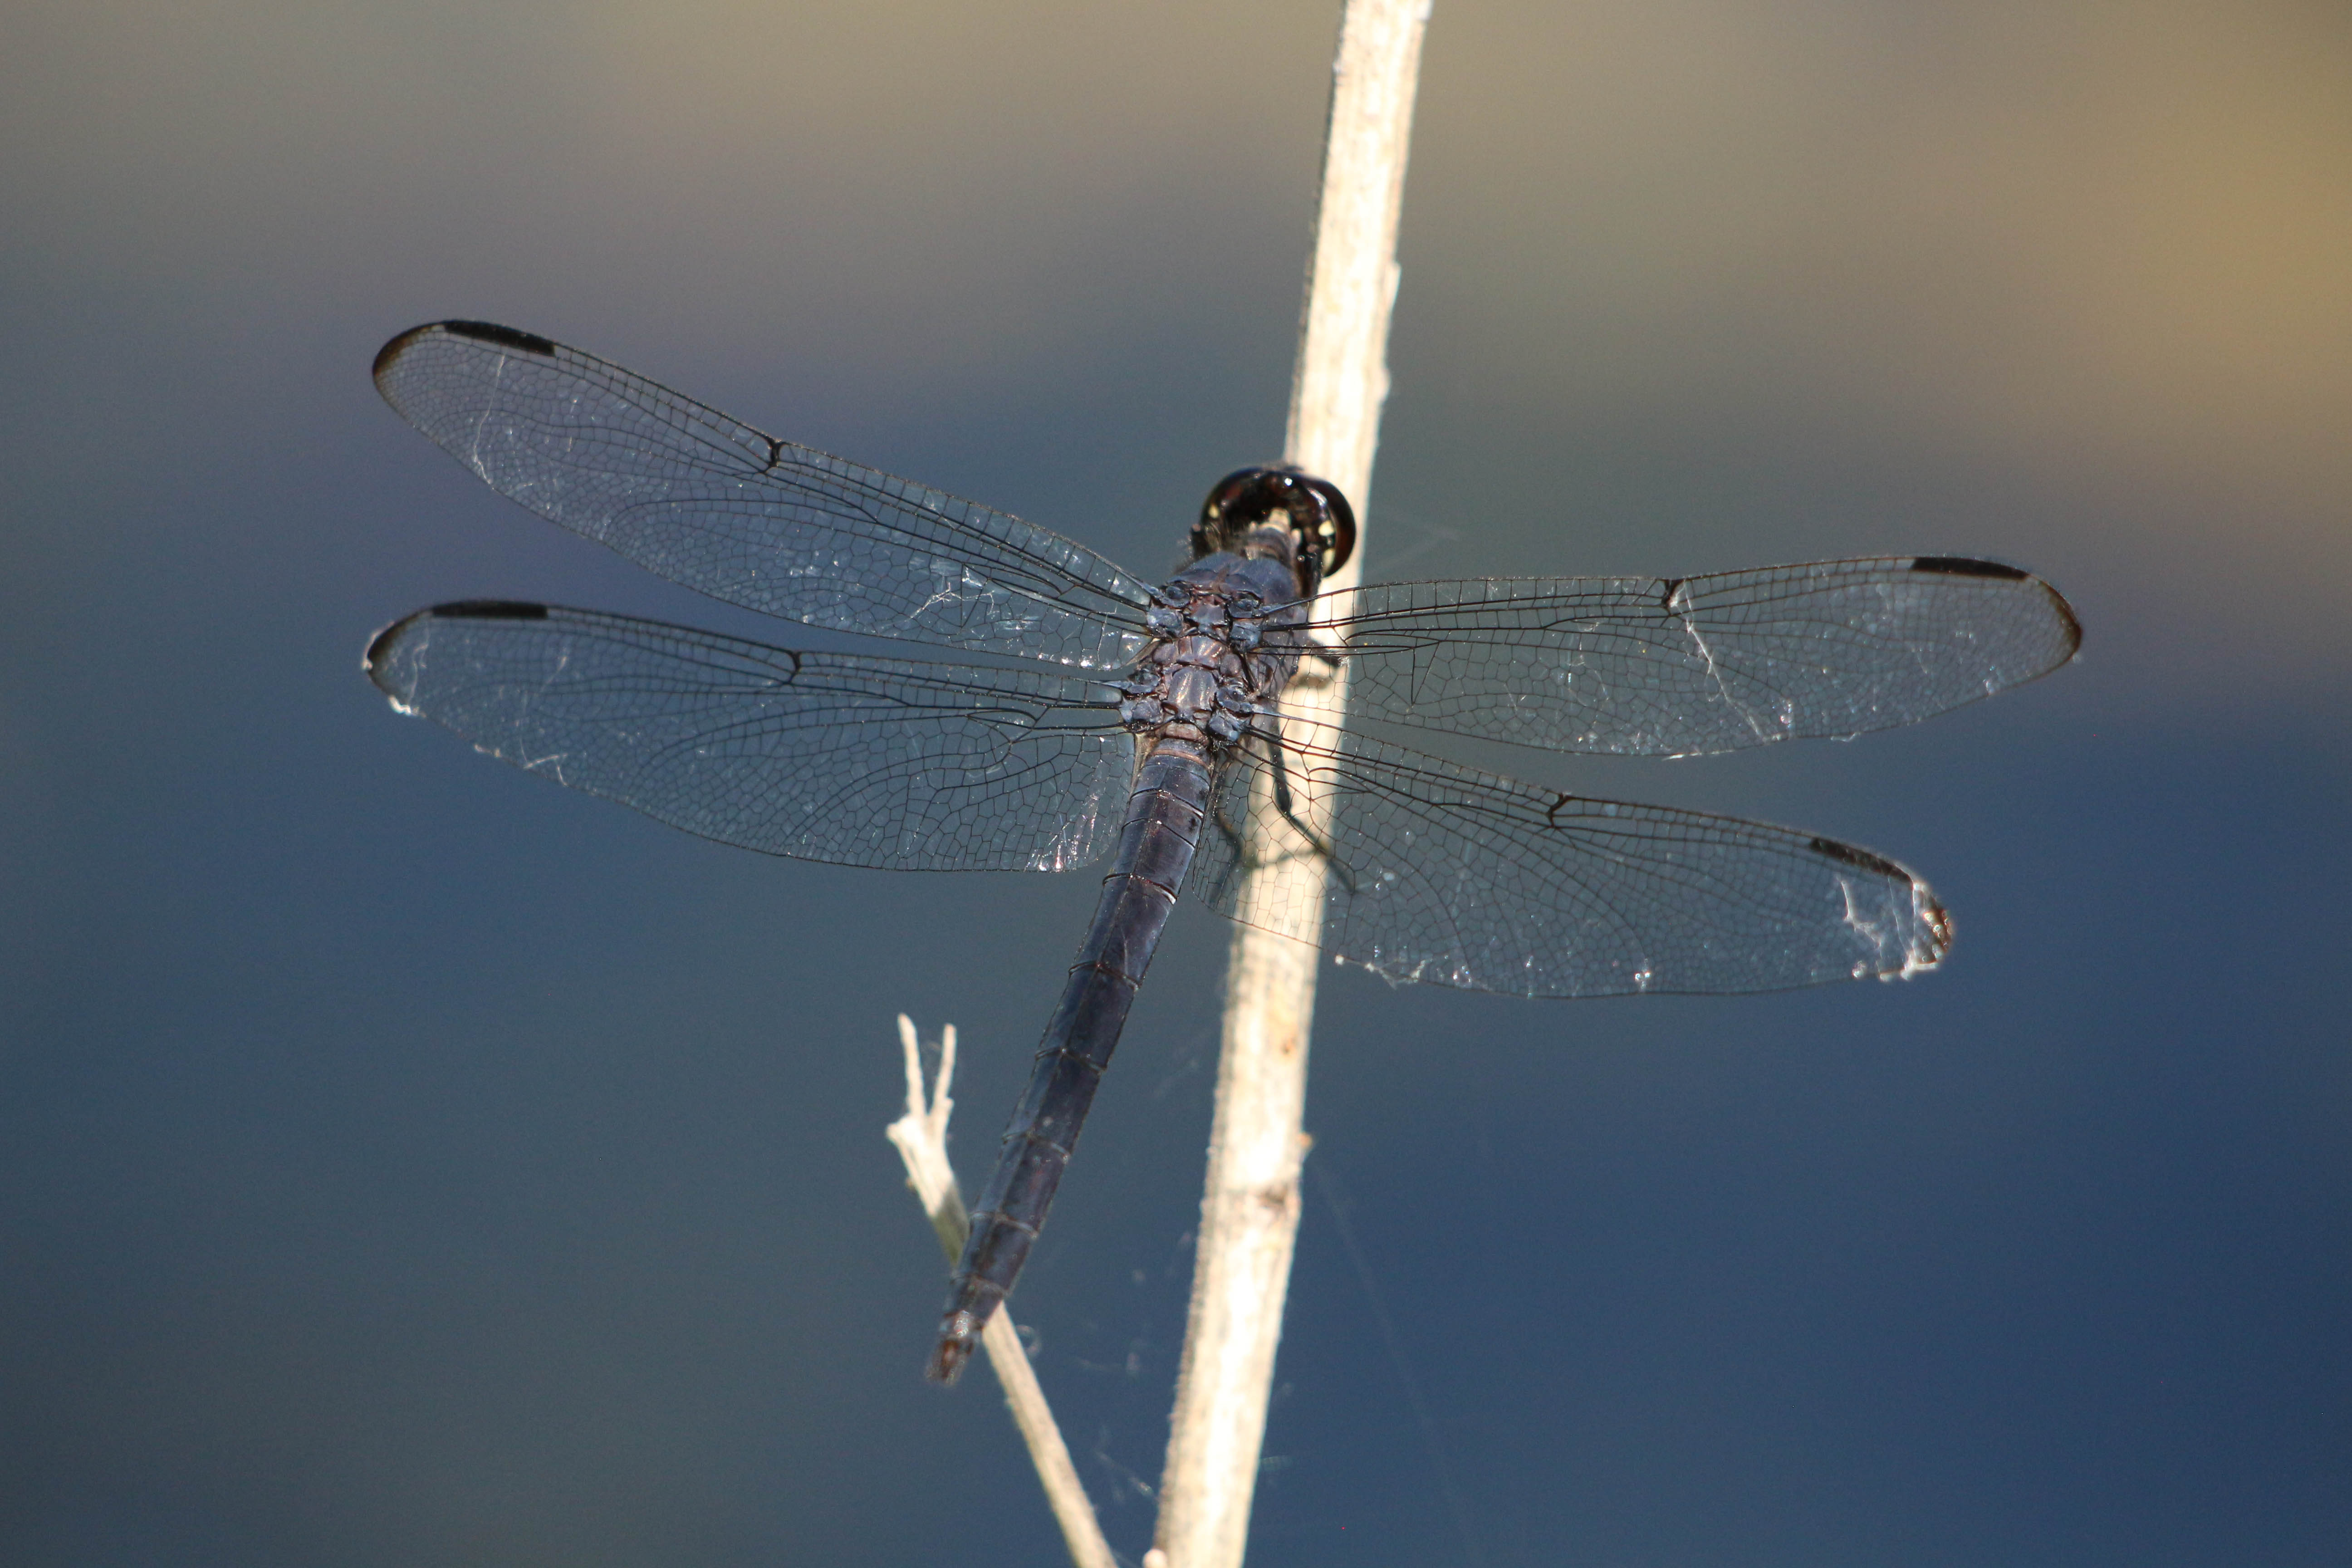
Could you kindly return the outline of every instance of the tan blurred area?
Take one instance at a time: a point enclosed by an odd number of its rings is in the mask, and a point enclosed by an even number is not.
[[[1454,106],[1424,121],[1412,237],[1423,263],[1466,269],[1479,252],[1511,258],[1479,277],[1476,309],[1494,319],[1492,353],[1570,329],[1608,344],[1611,378],[1566,363],[1523,367],[1561,397],[1798,396],[1937,430],[1955,447],[2120,468],[2269,496],[2289,515],[2272,542],[2343,555],[2347,415],[2352,415],[2352,9],[2313,4],[2150,3],[2128,5],[1670,4],[1448,11],[1451,53],[1435,53],[1432,102]],[[1493,74],[1474,89],[1459,77],[1472,57]]]
[[[1435,11],[1406,215],[1400,342],[1425,342],[1427,374],[1473,385],[1467,414],[1511,403],[1554,425],[1625,410],[1742,409],[1873,447],[1913,445],[2125,493],[2161,494],[2221,533],[2179,559],[2258,605],[2273,579],[2344,576],[2352,367],[2352,8],[2285,0],[1902,4],[1827,0],[1502,5],[1449,1]],[[5,195],[18,262],[99,271],[199,308],[250,291],[387,292],[419,255],[455,256],[546,299],[550,327],[626,310],[647,342],[820,353],[906,376],[1086,351],[1113,315],[1176,331],[1215,305],[1227,273],[1296,289],[1335,8],[1320,5],[560,4],[408,6],[147,3],[18,7],[0,81]],[[2183,523],[2139,544],[2160,575]]]

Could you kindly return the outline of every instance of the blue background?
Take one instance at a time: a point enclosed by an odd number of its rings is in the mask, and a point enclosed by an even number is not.
[[[425,319],[482,316],[575,342],[772,430],[1020,512],[1144,570],[1167,566],[1208,480],[1279,446],[1336,16],[1327,5],[541,4],[37,3],[15,8],[0,82],[0,1558],[25,1565],[1047,1562],[1057,1540],[985,1373],[945,1394],[919,1380],[942,1268],[882,1131],[901,1090],[894,1016],[961,1031],[958,1161],[975,1184],[1094,898],[1093,878],[885,876],[727,852],[499,766],[388,710],[357,669],[368,633],[416,605],[458,596],[541,597],[806,641],[657,582],[491,497],[379,404],[365,371],[382,340]],[[2063,586],[2088,628],[2083,660],[2049,680],[1902,733],[1687,763],[1508,760],[1559,786],[1801,823],[1919,867],[1957,915],[1958,948],[1933,977],[1768,998],[1538,1005],[1326,978],[1307,1121],[1316,1141],[1252,1561],[1297,1564],[2326,1564],[2352,1554],[2346,738],[2352,391],[2352,21],[2328,5],[1445,3],[1430,33],[1368,565],[1381,576],[1704,570],[1843,553],[1989,553]],[[1180,914],[1014,1308],[1115,1544],[1143,1552],[1182,1324],[1226,931]]]

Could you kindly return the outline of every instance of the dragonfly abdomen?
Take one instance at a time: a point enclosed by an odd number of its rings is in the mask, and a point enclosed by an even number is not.
[[[1114,869],[1106,879],[1097,910],[1037,1054],[1031,1081],[1004,1133],[999,1163],[971,1218],[971,1230],[955,1274],[929,1374],[942,1383],[955,1380],[986,1322],[1011,1289],[1043,1222],[1156,946],[1194,857],[1213,781],[1204,749],[1190,742],[1160,741],[1139,769]]]

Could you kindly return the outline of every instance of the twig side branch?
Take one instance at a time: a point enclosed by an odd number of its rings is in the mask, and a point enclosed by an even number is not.
[[[1231,949],[1227,1005],[1192,1305],[1150,1568],[1237,1568],[1243,1558],[1299,1214],[1305,1084],[1326,869],[1303,857],[1252,871]],[[1399,276],[1394,249],[1427,0],[1348,0],[1342,20],[1316,239],[1295,381],[1285,459],[1340,486],[1363,524],[1381,407],[1388,389],[1385,348]],[[1344,678],[1291,691],[1285,710],[1335,725],[1344,714]],[[1327,598],[1353,589],[1363,552],[1360,535],[1355,558],[1323,588]],[[1277,911],[1298,911],[1286,928]]]
[[[1076,1568],[1116,1568],[1116,1563],[1007,1310],[993,1314],[982,1333],[982,1345],[1033,1461]],[[885,1131],[902,1156],[909,1186],[915,1191],[951,1265],[961,1257],[971,1223],[946,1151],[946,1134],[953,1103],[948,1093],[955,1061],[956,1030],[950,1024],[943,1031],[940,1068],[934,1087],[926,1094],[916,1026],[903,1014],[898,1019],[907,1080],[907,1112]]]

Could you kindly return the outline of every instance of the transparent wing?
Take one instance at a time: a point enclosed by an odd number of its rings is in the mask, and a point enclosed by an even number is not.
[[[2036,678],[2069,661],[2080,643],[2079,625],[2064,599],[2039,578],[1997,563],[1939,556],[1822,562],[1680,579],[1625,578],[1498,579],[1384,584],[1359,590],[1352,604],[1318,623],[1325,640],[1339,644],[1352,671],[1349,705],[1364,717],[1569,752],[1673,755],[1721,752],[1799,737],[1842,737],[1909,723]]]
[[[1064,869],[1100,858],[1116,843],[1133,769],[1133,742],[1088,681],[1039,670],[1001,670],[790,651],[646,620],[533,605],[470,602],[418,612],[379,634],[366,654],[369,676],[402,710],[431,718],[494,756],[709,838],[781,856],[896,869]]]
[[[1904,868],[1873,853],[1791,829],[1667,808],[1585,799],[1470,769],[1357,735],[1306,728],[1292,721],[1281,753],[1297,815],[1329,812],[1329,863],[1321,927],[1324,950],[1390,979],[1532,996],[1741,993],[1782,989],[1866,976],[1905,976],[1937,964],[1949,944],[1948,920],[1926,886]],[[1258,846],[1259,858],[1319,856],[1324,851],[1275,805],[1268,744],[1255,742],[1223,773],[1189,891],[1226,916],[1284,930],[1289,911],[1243,905],[1244,842]]]
[[[486,323],[449,321],[416,328],[388,343],[376,359],[375,382],[394,409],[503,495],[669,579],[730,603],[810,625],[1101,668],[1125,667],[1140,652],[1146,586],[1082,545],[1005,514],[768,436],[619,367],[540,337]]]

